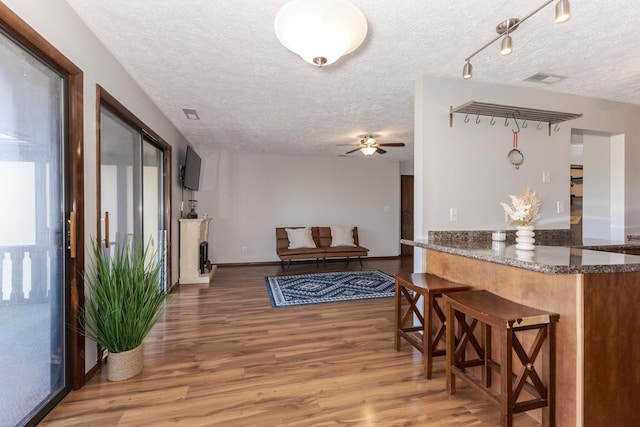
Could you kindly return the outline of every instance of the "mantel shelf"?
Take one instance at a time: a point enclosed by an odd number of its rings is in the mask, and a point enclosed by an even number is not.
[[[539,125],[542,123],[547,123],[549,128],[549,134],[551,131],[551,126],[566,121],[582,117],[582,114],[552,111],[504,105],[470,101],[457,107],[450,107],[450,127],[453,127],[453,114],[455,113],[496,118],[513,119],[517,121],[521,119],[523,126],[526,121]]]

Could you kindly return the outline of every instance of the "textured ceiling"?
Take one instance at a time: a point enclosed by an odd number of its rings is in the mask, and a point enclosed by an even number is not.
[[[411,160],[413,155],[414,81],[419,74],[460,78],[465,58],[496,35],[494,28],[503,19],[525,16],[544,1],[516,0],[401,0],[351,0],[366,16],[370,31],[361,48],[330,66],[316,69],[280,45],[272,28],[275,15],[288,0],[66,0],[173,123],[196,148],[236,150],[266,153],[336,156],[350,150],[335,144],[357,143],[358,134],[378,133],[382,142],[406,142],[405,148],[390,148],[386,155],[374,157],[387,160]],[[498,53],[498,42],[473,58],[474,80],[524,86],[640,104],[640,8],[634,0],[591,1],[572,0],[572,19],[563,25],[553,24],[554,2],[525,22],[513,35],[515,53],[503,59]],[[522,81],[538,71],[568,77],[552,86]],[[187,120],[181,109],[197,109],[200,121]]]

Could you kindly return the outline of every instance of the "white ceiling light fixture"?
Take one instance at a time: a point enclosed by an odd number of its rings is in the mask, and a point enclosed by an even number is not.
[[[360,46],[366,37],[368,28],[366,18],[360,10],[347,0],[293,0],[282,7],[276,16],[274,26],[276,35],[279,41],[288,49],[302,57],[308,63],[319,67],[331,64],[343,56],[352,52]]]
[[[361,151],[364,155],[369,156],[373,155],[377,151],[377,147],[369,145],[368,146],[361,148]]]
[[[517,18],[513,18],[507,19],[500,23],[496,28],[498,35],[466,58],[465,59],[465,64],[463,68],[463,79],[470,79],[472,76],[472,67],[470,61],[473,57],[501,38],[502,38],[500,53],[504,56],[509,55],[512,51],[512,39],[510,34],[517,29],[519,25],[544,8],[555,0],[548,0],[539,7],[521,19]],[[556,4],[555,13],[555,23],[563,23],[570,19],[570,9],[569,0],[558,0]]]

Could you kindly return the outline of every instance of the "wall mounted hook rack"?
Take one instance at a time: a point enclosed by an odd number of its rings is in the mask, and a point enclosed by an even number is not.
[[[582,117],[582,114],[562,112],[496,104],[470,101],[457,107],[450,106],[450,127],[453,127],[453,114],[456,113],[466,114],[467,122],[469,114],[480,116],[485,116],[492,117],[492,122],[495,117],[505,118],[505,124],[510,119],[514,119],[519,130],[518,120],[538,122],[538,126],[542,123],[547,123],[549,136],[551,135],[552,125],[555,125],[555,129],[559,129],[558,124],[562,122]]]

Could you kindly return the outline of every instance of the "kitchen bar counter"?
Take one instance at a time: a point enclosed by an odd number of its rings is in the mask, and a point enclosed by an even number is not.
[[[617,251],[625,249],[640,249],[640,244],[602,244],[579,247],[548,246],[536,245],[534,251],[520,251],[515,249],[515,245],[508,245],[504,242],[478,241],[455,241],[447,243],[430,243],[426,241],[417,241],[401,240],[401,243],[425,249],[432,249],[438,251],[466,257],[520,268],[550,274],[580,274],[640,271],[640,256],[617,253]]]
[[[564,427],[595,426],[640,426],[640,413],[637,409],[637,388],[640,383],[640,348],[635,339],[640,329],[640,256],[612,252],[640,249],[639,242],[600,242],[581,246],[600,250],[563,246],[563,239],[539,239],[548,245],[537,246],[529,255],[516,252],[512,236],[507,231],[507,242],[502,245],[494,245],[489,234],[450,232],[446,237],[429,235],[429,241],[401,241],[422,249],[424,271],[478,289],[484,289],[518,303],[560,314],[556,332],[556,425]],[[534,417],[540,419],[540,413],[532,410]]]

